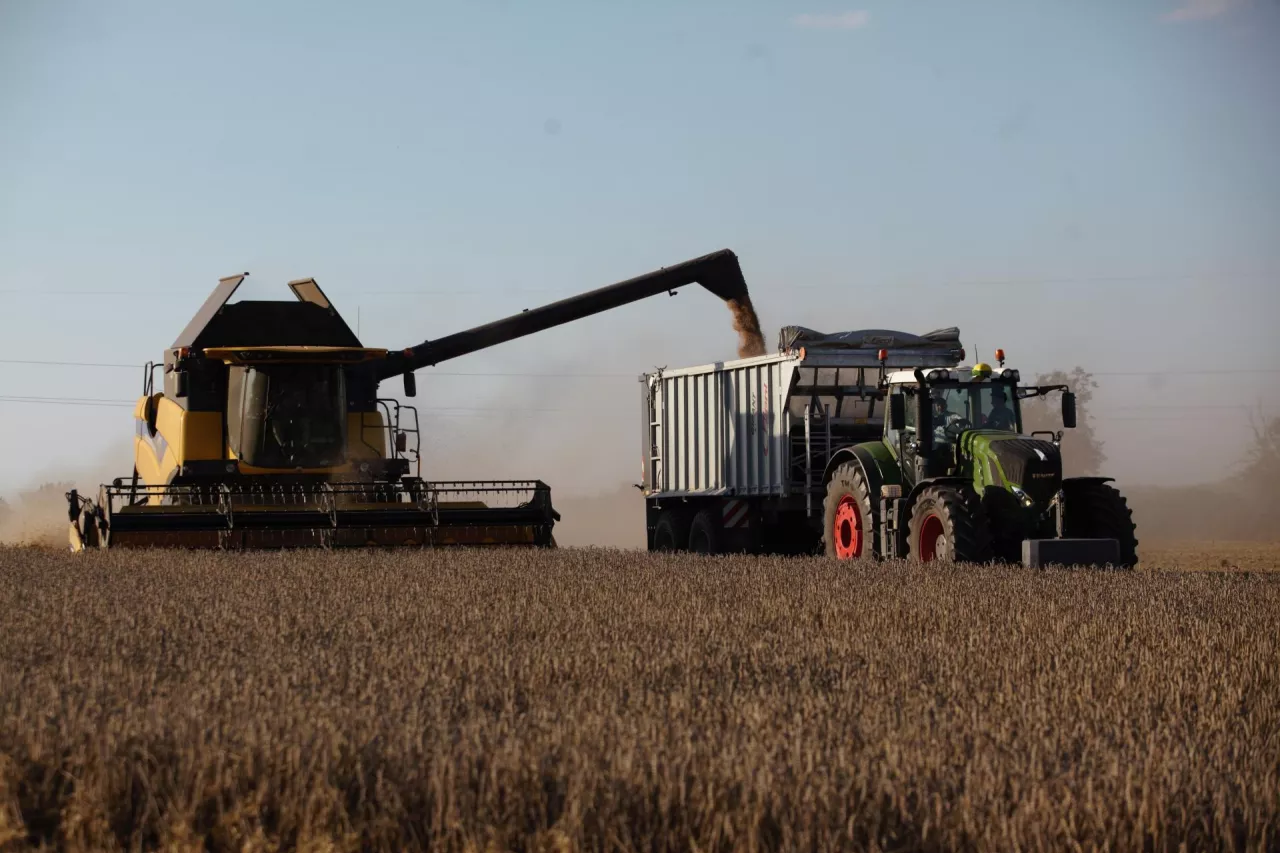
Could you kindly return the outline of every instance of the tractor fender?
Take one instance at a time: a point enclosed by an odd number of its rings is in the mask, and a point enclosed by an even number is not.
[[[953,476],[939,476],[924,479],[916,483],[905,497],[905,507],[912,507],[921,491],[933,485],[973,486],[972,479],[967,477]]]
[[[1064,486],[1068,483],[1098,483],[1115,482],[1114,478],[1101,476],[1079,476],[1077,477],[1065,477],[1062,482]]]
[[[896,485],[901,483],[900,472],[891,455],[883,445],[878,445],[885,450],[882,455],[873,444],[862,444],[842,448],[832,455],[827,464],[823,474],[822,485],[829,483],[837,468],[852,461],[859,466],[871,491],[873,507],[878,505],[881,485]]]

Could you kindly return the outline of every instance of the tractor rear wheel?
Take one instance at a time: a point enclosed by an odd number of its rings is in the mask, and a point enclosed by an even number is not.
[[[701,554],[715,554],[720,553],[720,532],[717,515],[704,509],[694,517],[690,528],[689,541],[689,551]]]
[[[1095,481],[1068,481],[1063,484],[1065,500],[1065,515],[1064,536],[1071,538],[1109,538],[1119,541],[1120,568],[1131,569],[1137,565],[1137,548],[1136,527],[1126,500],[1117,489],[1107,483]]]
[[[870,488],[860,466],[855,462],[847,462],[837,468],[828,484],[824,505],[823,543],[825,556],[841,560],[874,560],[878,555],[876,536],[876,521]]]
[[[990,558],[990,533],[986,515],[981,502],[971,490],[942,485],[926,487],[919,495],[912,508],[909,524],[908,556],[912,562],[987,562]]]
[[[676,510],[665,510],[660,513],[653,536],[653,551],[675,552],[684,550],[688,541],[689,527],[685,514]]]

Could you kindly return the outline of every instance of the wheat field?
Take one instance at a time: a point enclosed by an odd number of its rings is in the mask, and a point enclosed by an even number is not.
[[[1137,573],[1106,573],[893,565],[859,569],[815,559],[703,558],[598,550],[235,555],[138,553],[72,555],[31,549],[0,549],[0,849],[331,850],[1280,850],[1280,575],[1248,570],[1280,565],[1276,551],[1243,547],[1223,558],[1159,552]]]

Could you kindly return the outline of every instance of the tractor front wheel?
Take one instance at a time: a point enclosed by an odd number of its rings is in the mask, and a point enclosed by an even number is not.
[[[828,484],[824,505],[824,523],[823,532],[824,552],[827,557],[843,560],[873,560],[877,557],[876,526],[871,491],[861,468],[856,462],[847,462],[837,468]]]
[[[990,534],[987,520],[981,501],[970,490],[941,485],[927,487],[922,491],[913,505],[909,522],[908,557],[913,562],[987,562],[990,558]]]
[[[1117,489],[1107,483],[1095,481],[1068,481],[1063,484],[1065,503],[1064,535],[1069,538],[1110,538],[1119,542],[1120,568],[1131,569],[1137,565],[1137,548],[1136,527],[1126,500]]]

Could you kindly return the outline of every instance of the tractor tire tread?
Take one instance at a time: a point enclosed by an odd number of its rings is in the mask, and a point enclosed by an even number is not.
[[[866,520],[867,528],[863,532],[866,542],[861,559],[874,561],[880,554],[878,535],[879,519],[868,482],[859,464],[855,462],[845,462],[836,468],[828,482],[823,507],[823,526],[822,541],[824,554],[830,558],[836,558],[836,545],[834,539],[834,524],[837,507],[842,496],[850,493],[859,504],[860,511]]]
[[[992,560],[992,545],[990,527],[982,501],[971,489],[945,485],[924,487],[913,505],[908,524],[909,530],[908,556],[914,562],[920,562],[916,550],[919,539],[919,527],[929,510],[936,508],[942,517],[944,532],[949,532],[951,558],[956,563],[986,563]]]
[[[1119,542],[1120,569],[1133,569],[1138,563],[1136,527],[1126,499],[1111,483],[1092,481],[1073,482],[1067,481],[1063,486],[1065,495],[1066,513],[1064,535],[1068,537],[1091,538],[1113,538]]]

